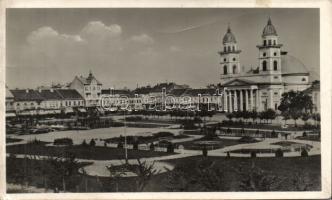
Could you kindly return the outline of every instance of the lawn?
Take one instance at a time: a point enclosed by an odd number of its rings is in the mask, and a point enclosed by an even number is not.
[[[222,170],[224,173],[223,181],[226,187],[226,191],[241,191],[240,186],[241,175],[236,171],[241,168],[246,171],[253,165],[260,168],[266,172],[283,180],[276,190],[281,191],[293,191],[298,190],[293,184],[293,180],[296,175],[300,176],[303,181],[303,185],[306,184],[310,185],[307,190],[313,191],[317,191],[321,190],[321,160],[320,156],[311,156],[309,157],[300,157],[264,158],[229,158],[229,159],[222,157],[208,157],[207,160],[214,161],[214,167]],[[178,166],[183,166],[188,174],[195,174],[195,168],[193,166],[197,165],[197,161],[203,159],[202,155],[201,156],[189,157],[180,159],[176,159],[165,161]],[[146,188],[146,191],[167,191],[166,184],[167,186],[167,174],[163,174],[162,176],[156,176]]]
[[[177,143],[176,143],[179,147],[179,145],[183,145],[184,149],[195,150],[199,150],[203,149],[204,145],[205,142],[210,143],[212,144],[207,144],[206,147],[209,150],[218,149],[239,144],[243,144],[244,143],[237,139],[228,139],[214,138],[213,140],[203,139],[205,138],[201,138],[195,140]],[[247,143],[251,143],[253,142],[249,142]]]
[[[124,149],[96,146],[84,146],[80,145],[66,146],[58,146],[60,147],[52,146],[46,146],[42,144],[22,144],[18,145],[7,146],[7,153],[16,154],[40,155],[47,156],[60,156],[66,153],[73,154],[80,159],[103,160],[120,159],[124,159],[125,151]],[[128,149],[128,158],[131,159],[152,157],[165,156],[173,153],[150,151],[136,150]]]
[[[321,174],[320,170],[321,164],[321,160],[320,156],[302,157],[297,157],[289,158],[285,157],[279,158],[236,158],[210,157],[204,158],[201,156],[194,156],[185,158],[166,160],[164,161],[175,165],[176,169],[182,166],[182,169],[191,176],[195,176],[197,164],[202,160],[213,161],[214,163],[213,167],[216,168],[221,169],[224,175],[222,181],[226,189],[223,191],[241,191],[240,184],[243,177],[237,172],[241,167],[244,171],[248,171],[253,165],[260,168],[266,172],[281,179],[281,181],[276,191],[298,191],[299,189],[294,185],[293,180],[296,175],[302,178],[302,185],[309,185],[307,190],[312,191],[317,191],[321,190]],[[105,177],[84,176],[80,185],[74,190],[71,192],[115,192],[114,179]],[[162,174],[154,175],[146,186],[143,191],[148,192],[171,192],[168,177],[174,172],[168,172]],[[118,183],[119,192],[135,192],[137,177],[130,177],[126,178],[119,178]],[[207,191],[202,189],[199,187],[190,187],[183,190],[183,192],[196,191]],[[41,187],[40,182],[41,177],[34,177],[36,184],[39,182],[39,186]],[[20,160],[24,159],[17,159],[17,166],[25,166]],[[210,192],[214,190],[206,190]],[[11,182],[9,179],[7,182]]]
[[[183,134],[175,135],[173,133],[167,132],[159,132],[148,136],[134,136],[130,135],[126,137],[127,143],[129,144],[133,144],[136,142],[138,142],[140,144],[147,144],[153,142],[158,141],[161,139],[176,139],[189,138],[189,136]],[[117,143],[121,141],[123,144],[125,139],[122,135],[122,137],[115,137],[104,139],[107,143]]]
[[[13,138],[6,137],[6,143],[11,143],[23,141],[21,140],[23,139]]]

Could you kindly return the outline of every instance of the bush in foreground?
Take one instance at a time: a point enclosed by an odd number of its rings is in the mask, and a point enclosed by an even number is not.
[[[73,140],[70,138],[57,138],[59,139],[54,139],[54,140],[53,144],[56,145],[73,145]]]

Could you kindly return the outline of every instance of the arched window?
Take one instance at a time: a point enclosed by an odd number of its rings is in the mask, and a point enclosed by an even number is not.
[[[225,65],[223,71],[224,69],[224,74],[227,74],[227,65]]]
[[[230,52],[231,51],[231,47],[229,45],[228,47],[228,51]]]
[[[233,58],[233,61],[237,60],[235,59],[237,58]]]
[[[233,65],[233,74],[236,74],[237,73],[236,66],[237,65]]]
[[[272,44],[271,40],[268,40],[268,45],[270,46]]]
[[[226,52],[227,48],[226,50],[226,46],[224,46],[224,52]]]
[[[232,51],[235,51],[235,47],[233,45],[232,47]]]
[[[278,53],[274,52],[274,56],[277,56],[277,54]]]
[[[226,62],[226,58],[224,58],[224,62]]]
[[[279,104],[275,103],[275,110],[278,110],[278,105]]]
[[[263,54],[263,57],[267,56],[266,55],[265,51]]]
[[[264,60],[262,63],[262,65],[263,71],[267,71],[267,62]]]
[[[273,40],[273,45],[276,45],[276,40]]]
[[[278,63],[279,62],[275,61],[273,63],[274,70],[277,71],[278,69]]]
[[[263,43],[264,46],[266,46],[266,40],[264,40]]]

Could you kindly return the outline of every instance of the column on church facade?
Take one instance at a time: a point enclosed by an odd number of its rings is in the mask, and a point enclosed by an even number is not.
[[[224,88],[223,101],[224,99],[224,101],[223,109],[226,113],[228,109],[227,108],[228,104],[227,106],[227,92]]]
[[[237,111],[238,111],[238,103],[237,94],[237,90],[234,90],[234,110]]]
[[[243,93],[241,89],[240,92],[240,110],[243,111]]]
[[[245,94],[245,108],[247,112],[249,109],[249,102],[248,98],[249,94],[248,96],[248,90],[244,90]]]
[[[253,89],[250,89],[250,101],[251,107],[250,105],[250,110],[253,110],[254,108],[253,94]]]
[[[256,96],[256,105],[255,103],[256,107],[256,111],[259,111],[259,91],[260,90],[256,89],[255,98]]]
[[[269,96],[270,100],[270,104],[269,108],[274,109],[273,98],[273,89],[270,89],[270,96],[269,94],[270,98]]]
[[[232,103],[233,105],[232,100],[232,90],[229,90],[229,112],[233,112],[233,106]]]

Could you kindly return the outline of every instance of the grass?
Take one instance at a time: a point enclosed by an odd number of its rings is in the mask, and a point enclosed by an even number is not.
[[[155,133],[149,136],[127,136],[127,142],[128,144],[132,144],[136,142],[137,141],[142,144],[142,143],[146,143],[145,144],[157,141],[162,138],[177,139],[188,138],[189,136],[183,134],[177,135],[172,134],[174,133],[166,132],[157,132],[159,133]],[[124,143],[124,137],[112,137],[114,138],[110,138],[104,139],[104,141],[112,143],[116,143],[120,142],[120,141]]]
[[[296,137],[296,139],[303,140],[317,141],[321,141],[320,137],[315,135],[311,135],[313,136],[300,136]]]
[[[16,154],[40,155],[43,156],[60,156],[66,153],[75,154],[76,158],[83,159],[100,160],[123,159],[125,154],[125,149],[112,148],[108,147],[94,146],[84,146],[80,145],[68,146],[62,146],[58,147],[54,146],[46,146],[42,144],[22,144],[18,145],[7,146],[7,153]],[[173,153],[150,151],[136,150],[128,149],[128,158],[131,159],[153,157],[170,155]]]
[[[6,137],[6,143],[10,143],[19,142],[23,140],[24,139],[12,138]]]
[[[312,147],[311,145],[303,144],[295,142],[287,141],[278,141],[280,142],[272,143],[270,144],[274,145],[278,145],[284,147],[288,147],[292,146],[296,145],[294,146],[300,146],[298,145],[303,146],[304,146],[312,148]]]
[[[217,138],[212,140],[198,139],[184,142],[176,143],[178,145],[183,145],[184,147],[184,149],[195,150],[199,150],[203,149],[203,145],[200,145],[199,142],[206,141],[212,141],[216,143],[209,145],[206,146],[208,150],[224,148],[224,147],[231,146],[239,144],[244,144],[238,140],[230,139],[223,139]]]
[[[316,191],[321,190],[321,160],[320,156],[312,156],[308,157],[298,157],[266,158],[229,158],[229,159],[222,157],[208,157],[207,159],[215,162],[214,167],[222,170],[225,176],[223,182],[228,185],[227,191],[242,191],[239,187],[239,181],[241,178],[237,172],[238,168],[242,168],[247,171],[253,164],[267,172],[271,172],[274,175],[282,179],[284,179],[279,188],[278,191],[294,191],[295,189],[292,182],[295,174],[300,173],[311,185],[307,190]],[[165,161],[177,166],[184,165],[189,174],[194,172],[193,166],[203,157],[200,156],[193,157],[190,157]],[[145,190],[149,191],[152,189],[160,191],[166,191],[165,187],[166,181],[165,177],[161,178],[156,177]],[[158,182],[158,186],[154,186],[157,184]]]
[[[221,127],[238,128],[242,128],[261,129],[265,129],[279,131],[302,131],[313,130],[317,130],[316,128],[308,129],[306,127],[302,126],[294,127],[296,126],[290,126],[286,128],[282,128],[280,125],[266,124],[259,124],[259,122],[255,123],[250,122],[251,124],[240,123],[238,122],[234,122],[234,124],[227,124],[230,122],[228,121],[225,123],[221,124]],[[214,126],[218,126],[217,122]]]
[[[309,157],[294,157],[290,158],[286,157],[278,158],[239,158],[207,157],[206,159],[215,162],[214,167],[219,168],[224,172],[223,183],[228,186],[226,191],[241,191],[240,184],[241,177],[237,170],[242,167],[245,170],[249,169],[253,164],[267,172],[283,180],[280,185],[277,191],[298,191],[293,183],[293,179],[296,174],[299,173],[305,181],[305,185],[308,181],[310,185],[308,188],[309,191],[317,191],[321,190],[321,173],[320,169],[321,165],[321,160],[320,156],[311,156]],[[85,177],[77,189],[71,192],[115,192],[114,180],[107,177],[83,176]],[[169,192],[167,178],[171,172],[167,172],[153,176],[144,190],[146,192]],[[163,161],[178,166],[183,166],[187,169],[188,173],[195,173],[195,169],[193,167],[198,161],[203,159],[202,155],[184,158],[168,160]],[[119,192],[135,192],[137,177],[128,177],[124,178],[120,178],[118,184]],[[22,159],[16,159],[17,165],[19,166],[23,166]],[[41,181],[41,177],[33,177],[36,184]],[[199,191],[199,188],[188,188],[183,192],[192,190]],[[7,176],[7,182],[11,182],[10,181]]]

